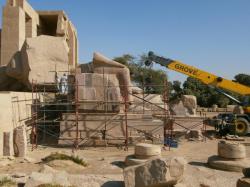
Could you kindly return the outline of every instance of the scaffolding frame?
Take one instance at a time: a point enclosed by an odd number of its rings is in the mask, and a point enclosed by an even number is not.
[[[125,128],[125,132],[123,140],[124,140],[124,150],[128,150],[129,142],[129,135],[128,128],[133,129],[141,134],[142,136],[154,139],[153,135],[144,130],[128,125],[129,120],[138,120],[131,118],[127,118],[131,111],[129,111],[129,104],[128,98],[130,94],[139,100],[141,102],[133,103],[136,107],[142,105],[142,110],[135,113],[144,115],[148,113],[157,115],[157,111],[163,120],[163,140],[162,144],[166,146],[165,141],[167,138],[173,140],[173,133],[174,129],[173,124],[185,128],[183,129],[191,130],[176,122],[168,109],[169,99],[169,92],[167,82],[161,85],[153,84],[145,84],[144,80],[141,86],[142,90],[142,98],[135,94],[131,93],[125,92],[125,97],[119,102],[109,101],[106,92],[111,86],[107,85],[103,82],[103,93],[104,97],[103,101],[79,100],[79,91],[81,87],[86,87],[86,85],[79,84],[74,74],[75,84],[68,83],[68,86],[74,87],[74,96],[73,98],[66,96],[67,98],[66,102],[63,100],[58,99],[53,102],[53,96],[49,102],[45,98],[43,102],[39,99],[41,94],[44,97],[50,93],[52,93],[56,96],[58,91],[51,92],[51,87],[57,89],[57,83],[49,83],[37,84],[38,81],[32,80],[32,119],[32,127],[31,136],[32,150],[38,147],[38,132],[42,130],[43,132],[43,138],[42,142],[44,143],[47,135],[52,137],[59,138],[60,134],[56,134],[55,132],[49,130],[48,127],[55,127],[59,125],[60,129],[60,122],[66,121],[60,117],[55,119],[47,119],[47,113],[59,113],[63,114],[65,112],[75,115],[74,126],[76,127],[76,131],[74,141],[72,148],[73,152],[78,150],[80,145],[86,145],[89,139],[95,136],[99,131],[103,130],[103,139],[105,142],[105,146],[107,146],[106,141],[108,136],[107,131],[111,130],[113,127],[108,129],[108,124],[116,121],[118,119],[107,119],[108,115],[123,116],[119,119]],[[91,115],[91,112],[80,112],[79,106],[83,106],[90,103],[93,103],[98,106],[104,105],[104,111],[102,114],[105,118],[104,123],[95,129],[94,133],[88,137],[82,138],[79,128],[79,115]],[[161,95],[162,97],[163,103],[154,103],[146,100],[150,93],[145,93],[145,88],[150,87],[161,87],[163,91]],[[108,112],[108,104],[116,104],[125,110],[122,114]],[[121,88],[128,87],[138,87],[136,86],[120,85],[111,87]],[[206,124],[203,122],[203,132],[206,132]],[[170,120],[174,121],[169,128],[168,125],[169,119]],[[56,107],[56,109],[47,109],[47,107]],[[105,72],[103,69],[103,81],[104,81]],[[46,89],[50,85],[49,91]],[[194,128],[202,124],[197,124]],[[157,126],[152,132],[157,130]],[[85,120],[86,123],[91,120]],[[168,145],[170,151],[171,145]],[[41,124],[43,124],[43,128],[41,128]],[[151,106],[148,109],[147,105]],[[43,115],[41,117],[41,111]],[[98,114],[97,112],[92,114]],[[61,108],[63,107],[67,110]]]

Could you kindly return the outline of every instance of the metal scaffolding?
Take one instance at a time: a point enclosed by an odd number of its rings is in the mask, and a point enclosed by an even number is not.
[[[162,85],[155,85],[153,84],[147,85],[143,82],[141,86],[142,92],[141,94],[135,94],[126,92],[123,100],[117,101],[110,101],[107,97],[107,88],[112,87],[103,83],[99,86],[103,87],[103,100],[82,100],[79,95],[79,91],[83,89],[87,89],[85,85],[79,83],[74,75],[74,82],[68,82],[69,92],[68,94],[62,94],[58,92],[58,86],[56,83],[52,84],[43,83],[38,85],[36,81],[32,81],[32,127],[31,136],[32,150],[36,148],[38,144],[45,145],[58,145],[58,140],[63,141],[67,144],[71,144],[73,152],[74,151],[81,147],[87,146],[91,138],[95,138],[99,134],[103,134],[101,139],[104,143],[104,146],[107,146],[107,141],[112,140],[123,141],[124,150],[127,150],[130,143],[131,135],[129,131],[135,131],[140,135],[138,139],[143,138],[151,140],[157,139],[153,134],[161,128],[163,138],[158,137],[158,141],[167,146],[171,147],[171,145],[164,142],[168,139],[173,140],[174,136],[174,124],[187,130],[191,130],[176,122],[175,121],[175,116],[171,115],[168,108],[169,104],[169,92],[167,82]],[[139,114],[144,115],[149,115],[157,117],[163,121],[162,126],[157,126],[151,129],[151,133],[147,130],[138,128],[137,126],[130,125],[132,120],[134,122],[139,121],[138,116]],[[105,118],[96,129],[89,130],[89,134],[84,137],[84,132],[82,135],[82,125],[84,124],[97,122],[99,119],[86,119],[86,116],[102,116]],[[160,87],[163,91],[161,95],[163,103],[152,102],[147,99],[151,92],[146,92],[148,86],[153,87]],[[61,125],[64,123],[71,124],[71,128],[75,129],[73,134],[75,134],[71,141],[67,140],[61,139]],[[123,137],[116,137],[109,133],[112,129],[116,128],[116,124],[120,124],[125,130]],[[103,112],[92,112],[80,109],[89,104],[94,104],[95,106],[104,108]],[[123,111],[119,112],[111,112],[107,110],[110,105],[117,105]],[[133,106],[137,106],[134,112],[130,102],[129,104],[128,98],[131,94],[138,102],[133,102]],[[117,86],[112,86],[121,88],[129,85],[121,85]],[[205,132],[206,130],[206,124],[202,124]],[[145,117],[145,122],[152,120],[152,118],[146,119]],[[105,73],[103,70],[103,80]],[[67,115],[73,119],[68,119]],[[197,124],[194,128],[201,124]]]

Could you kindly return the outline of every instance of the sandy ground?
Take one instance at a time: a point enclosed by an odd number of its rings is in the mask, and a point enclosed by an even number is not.
[[[242,173],[221,171],[209,168],[206,163],[208,157],[217,153],[217,144],[218,140],[208,140],[205,142],[193,142],[183,141],[180,143],[178,148],[164,149],[162,151],[162,157],[166,158],[174,156],[183,156],[188,162],[184,183],[191,187],[198,187],[202,186],[219,187],[236,187],[236,181],[243,176]],[[98,175],[111,175],[115,177],[111,180],[117,181],[121,181],[124,166],[123,162],[126,156],[133,153],[134,148],[130,146],[128,152],[114,147],[108,147],[106,148],[90,148],[80,149],[77,151],[77,155],[85,160],[89,166],[80,170],[73,170],[67,171],[67,168],[64,169],[71,174]],[[41,159],[53,152],[59,152],[72,153],[72,149],[68,148],[37,147],[37,149],[28,152],[28,157],[35,160],[30,163],[28,163],[17,160],[6,166],[0,168],[0,174],[12,174],[18,172],[29,174],[33,171],[38,171],[42,168]],[[247,156],[250,157],[250,146],[247,146]],[[246,138],[248,142],[250,142],[250,138]],[[119,184],[117,187],[123,185]]]

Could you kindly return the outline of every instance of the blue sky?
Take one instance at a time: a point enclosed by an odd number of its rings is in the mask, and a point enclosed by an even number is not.
[[[237,73],[249,73],[250,67],[250,0],[125,0],[37,0],[29,0],[30,4],[36,9],[47,10],[65,10],[77,29],[80,46],[79,51],[79,56],[80,62],[87,62],[91,60],[94,51],[98,51],[111,58],[126,53],[130,53],[136,56],[152,50],[161,55],[180,60],[185,63],[230,79]],[[170,79],[184,80],[186,76],[167,70]],[[2,7],[5,3],[5,0],[0,0]]]

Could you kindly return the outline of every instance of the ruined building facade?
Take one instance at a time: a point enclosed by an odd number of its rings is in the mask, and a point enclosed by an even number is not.
[[[64,71],[70,71],[75,68],[78,62],[78,46],[77,33],[74,26],[63,11],[35,11],[26,0],[8,0],[3,9],[1,37],[1,48],[0,52],[1,58],[0,62],[1,66],[0,71],[1,71],[0,80],[1,85],[0,89],[5,90],[9,89],[12,91],[18,90],[24,86],[29,87],[33,79],[38,83],[54,82],[54,75],[53,71],[63,72]]]

